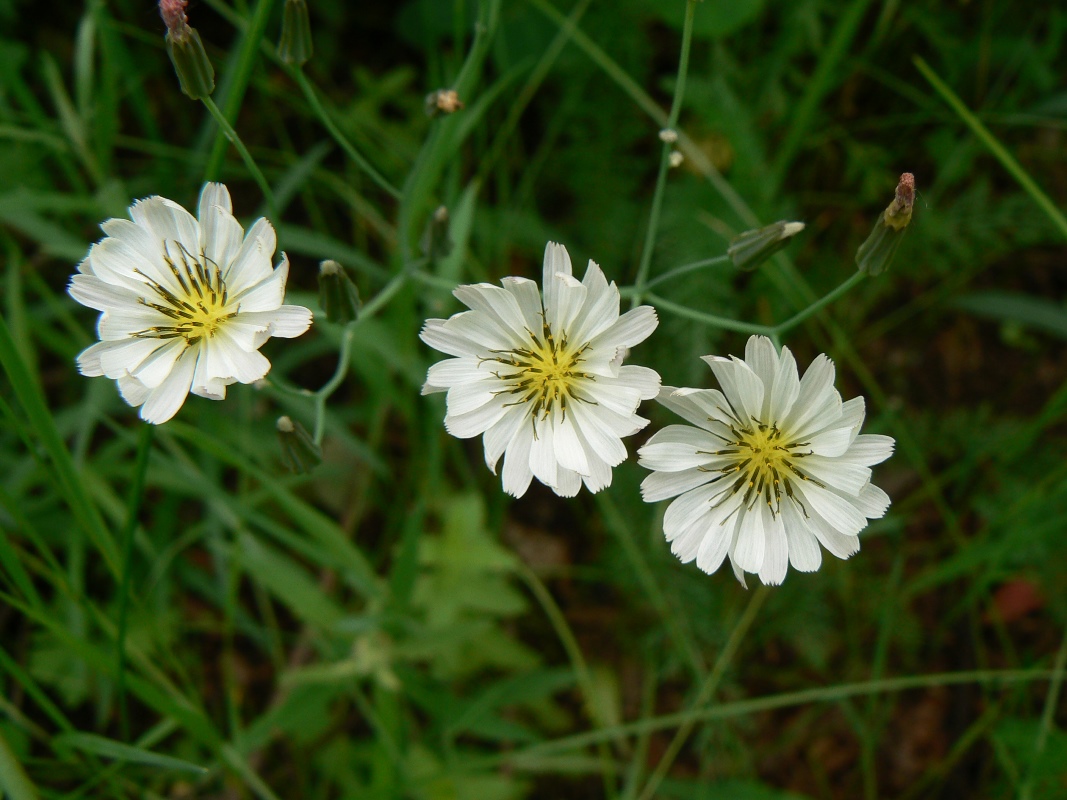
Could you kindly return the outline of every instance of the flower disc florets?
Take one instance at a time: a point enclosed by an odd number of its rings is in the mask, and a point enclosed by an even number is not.
[[[676,496],[664,516],[664,531],[676,555],[686,562],[695,560],[702,570],[713,573],[727,556],[742,583],[745,572],[756,573],[764,583],[777,584],[784,579],[789,564],[801,571],[813,571],[821,565],[820,544],[840,559],[859,551],[858,535],[870,518],[882,517],[889,504],[888,495],[870,482],[871,466],[889,458],[895,442],[888,436],[858,434],[864,418],[863,397],[844,402],[833,387],[834,367],[829,359],[820,355],[800,379],[792,353],[785,347],[779,355],[767,337],[751,337],[744,360],[705,356],[723,391],[664,387],[657,399],[694,425],[673,425],[655,434],[639,452],[640,463],[654,471],[642,484],[643,497],[651,502]]]
[[[564,247],[549,242],[544,261],[543,298],[535,282],[515,277],[504,279],[502,287],[485,284],[459,286],[454,293],[470,309],[446,320],[428,319],[420,337],[432,347],[453,356],[430,367],[423,393],[447,391],[446,429],[461,439],[484,434],[485,459],[492,472],[504,455],[503,485],[506,492],[521,497],[534,476],[561,496],[574,496],[583,483],[594,493],[611,484],[611,469],[627,457],[621,438],[643,428],[648,422],[634,413],[642,399],[655,397],[660,377],[648,368],[621,364],[627,349],[645,339],[658,324],[653,308],[643,306],[619,315],[619,291],[592,261],[581,283],[574,278],[569,257]]]

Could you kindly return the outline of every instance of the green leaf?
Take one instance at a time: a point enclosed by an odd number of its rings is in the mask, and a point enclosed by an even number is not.
[[[986,292],[967,295],[954,301],[953,306],[982,316],[1006,322],[1015,322],[1024,326],[1039,329],[1062,338],[1067,338],[1067,309],[1062,304],[1031,295],[1003,292]]]
[[[70,747],[105,758],[148,766],[161,769],[190,772],[201,774],[208,772],[207,768],[178,758],[162,755],[140,747],[126,744],[94,734],[82,733],[69,733],[60,735],[54,740],[57,745]]]

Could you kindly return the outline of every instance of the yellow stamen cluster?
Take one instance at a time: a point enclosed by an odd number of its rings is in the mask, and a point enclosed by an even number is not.
[[[732,475],[737,476],[719,503],[743,490],[742,506],[751,509],[762,497],[774,516],[780,513],[783,494],[797,505],[807,517],[807,512],[793,488],[793,481],[808,481],[823,486],[798,466],[799,460],[813,453],[801,449],[811,447],[809,442],[791,442],[785,439],[781,430],[775,425],[752,419],[748,425],[735,422],[730,428],[732,439],[725,439],[727,447],[711,454],[728,458],[734,463],[717,470],[725,477]]]
[[[227,288],[219,267],[202,253],[194,255],[178,242],[174,242],[178,253],[177,262],[164,243],[164,260],[181,288],[180,295],[142,272],[136,271],[156,296],[155,300],[140,298],[140,303],[159,312],[174,321],[173,325],[155,326],[132,334],[138,338],[172,339],[182,337],[191,345],[205,337],[212,337],[224,321],[236,315],[239,309],[230,309]]]
[[[496,394],[506,393],[518,396],[506,405],[530,405],[532,417],[548,418],[557,405],[564,416],[571,402],[595,403],[592,399],[582,394],[582,386],[585,381],[595,380],[595,376],[580,370],[580,364],[589,345],[572,346],[564,333],[557,341],[546,320],[540,337],[529,329],[530,346],[507,351],[491,351],[496,355],[490,359],[514,371],[500,370],[492,373],[508,386]]]

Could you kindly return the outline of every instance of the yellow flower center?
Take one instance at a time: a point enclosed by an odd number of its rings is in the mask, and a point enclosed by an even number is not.
[[[807,516],[806,510],[793,488],[794,481],[808,481],[823,486],[798,466],[801,459],[812,454],[809,443],[788,441],[776,425],[753,419],[747,424],[736,423],[730,427],[732,439],[727,440],[727,447],[712,454],[728,457],[732,463],[718,470],[725,476],[736,473],[737,477],[719,502],[724,502],[727,497],[744,490],[742,505],[750,509],[762,498],[775,516],[780,512],[782,496],[794,501]]]
[[[164,243],[164,260],[181,289],[177,292],[141,272],[137,271],[154,294],[152,298],[140,298],[140,303],[159,312],[172,320],[174,324],[156,326],[131,334],[138,338],[174,339],[182,336],[190,346],[203,338],[213,337],[224,321],[236,315],[239,309],[230,307],[226,285],[221,274],[221,268],[201,252],[197,257],[178,242],[174,242],[179,253],[176,261]]]
[[[514,371],[497,371],[493,374],[506,384],[507,388],[500,390],[497,394],[507,393],[518,396],[506,405],[530,405],[532,415],[547,418],[558,405],[564,415],[571,401],[594,403],[592,399],[582,394],[582,383],[596,377],[580,370],[583,356],[589,345],[572,346],[564,334],[557,340],[545,321],[541,337],[529,330],[530,343],[528,347],[505,351],[492,351],[496,357],[488,358]]]

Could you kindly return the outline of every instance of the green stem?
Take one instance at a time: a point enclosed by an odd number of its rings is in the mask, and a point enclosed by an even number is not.
[[[301,89],[312,110],[333,138],[351,160],[361,169],[381,188],[398,201],[401,197],[401,191],[390,183],[354,146],[335,123],[319,99],[313,87],[300,67],[289,67],[288,72]]]
[[[117,652],[117,676],[116,680],[120,714],[121,731],[124,741],[128,740],[130,735],[125,685],[126,651],[126,639],[132,565],[133,542],[138,523],[138,518],[143,499],[145,478],[155,425],[143,424],[138,442],[132,482],[127,500],[127,516],[123,532],[122,555],[122,569],[116,642]]]
[[[664,141],[661,150],[661,159],[649,217],[648,228],[635,282],[635,291],[631,300],[631,307],[635,307],[641,303],[651,264],[660,218],[672,143]],[[673,99],[666,128],[673,131],[677,123],[683,101],[691,46],[694,19],[697,0],[687,0],[683,29],[680,58]]]
[[[942,98],[971,130],[974,135],[983,143],[1001,164],[1045,213],[1058,230],[1067,238],[1067,218],[1034,181],[1018,162],[967,107],[948,85],[944,83],[921,57],[915,56],[913,63]]]
[[[727,668],[732,661],[756,615],[769,593],[768,587],[762,584],[757,591],[753,593],[745,610],[736,624],[712,670],[691,707],[691,710],[701,709],[712,699]],[[639,800],[651,800],[697,722],[696,718],[690,718],[680,726],[641,794]]]
[[[680,266],[661,274],[646,282],[642,288],[646,291],[662,283],[668,282],[674,278],[706,267],[713,266],[729,262],[729,258],[726,254],[715,258],[705,259]],[[635,296],[639,289],[635,285],[621,288],[619,293],[624,297]]]
[[[599,727],[600,720],[595,700],[596,696],[591,674],[580,647],[563,614],[545,585],[527,565],[519,560],[517,568],[518,575],[525,583],[540,605],[567,653],[584,699],[587,713],[595,726]],[[605,790],[609,797],[617,797],[616,778],[614,766],[606,741],[601,741],[598,745]]]
[[[219,126],[223,133],[235,148],[262,192],[272,221],[276,224],[281,223],[273,193],[266,179],[237,133],[210,97],[203,97],[202,102]]]
[[[36,800],[39,796],[34,786],[23,769],[17,758],[0,731],[0,796],[9,797],[13,800]]]
[[[244,31],[234,69],[228,70],[227,79],[221,89],[225,117],[226,121],[235,120],[240,109],[256,59],[257,52],[264,38],[264,35],[275,0],[259,0],[248,24]],[[225,142],[221,135],[216,134],[205,170],[205,180],[217,180],[220,173],[225,152]],[[228,138],[224,128],[220,132]]]
[[[313,438],[316,445],[321,445],[325,430],[325,416],[327,399],[342,385],[350,365],[350,355],[351,345],[355,330],[362,320],[374,315],[377,311],[386,305],[404,285],[410,273],[410,268],[394,276],[392,280],[360,310],[359,318],[347,325],[342,336],[337,366],[333,375],[314,395],[315,422]]]
[[[740,333],[770,336],[775,331],[774,327],[743,322],[702,312],[668,300],[651,292],[648,296],[648,301],[658,309],[670,312],[678,316],[700,322],[715,327]]]
[[[867,275],[858,271],[832,291],[783,322],[774,326],[774,333],[778,335],[785,333],[798,325],[814,314],[846,293],[861,282]]]
[[[1036,769],[1041,756],[1045,749],[1049,735],[1054,727],[1054,721],[1064,677],[1064,671],[1067,664],[1067,631],[1064,636],[1054,662],[1054,677],[1051,682],[1047,693],[1040,726],[1026,780],[1020,790],[1020,800],[1030,800],[1033,796],[1033,786]]]

